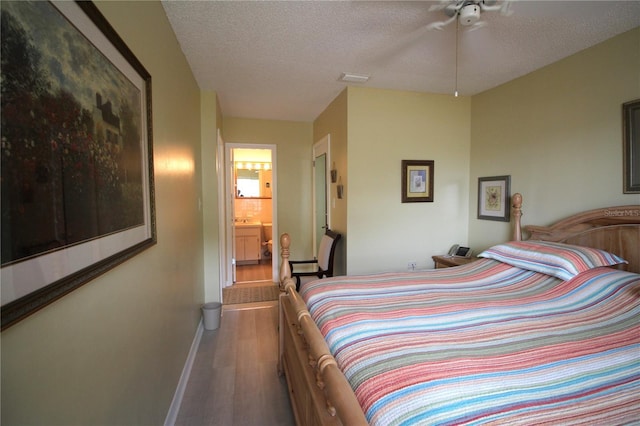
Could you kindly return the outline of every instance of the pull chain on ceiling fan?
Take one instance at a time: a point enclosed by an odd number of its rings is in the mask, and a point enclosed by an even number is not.
[[[458,32],[459,34],[458,22],[456,22],[455,37],[455,83],[454,96],[458,98]]]

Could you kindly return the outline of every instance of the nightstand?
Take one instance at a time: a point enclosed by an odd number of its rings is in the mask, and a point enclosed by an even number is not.
[[[438,256],[431,256],[435,264],[435,269],[443,268],[459,266],[468,264],[478,259],[475,257],[470,257],[470,258],[455,256],[442,255]]]

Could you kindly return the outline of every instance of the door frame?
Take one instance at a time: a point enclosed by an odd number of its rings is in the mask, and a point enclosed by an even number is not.
[[[218,231],[219,235],[218,239],[219,259],[219,282],[222,284],[219,286],[220,296],[220,300],[222,300],[222,289],[227,286],[227,281],[232,282],[231,269],[226,268],[228,257],[228,251],[226,245],[228,240],[227,225],[226,227],[228,213],[226,203],[226,183],[228,178],[225,173],[225,146],[220,129],[217,129],[217,143],[216,170],[218,178],[218,184],[217,186],[218,194],[217,198],[218,202]]]
[[[225,162],[224,160],[225,176],[229,184],[225,186],[225,214],[221,216],[220,220],[224,223],[226,240],[225,245],[225,253],[220,252],[220,263],[221,267],[225,272],[220,274],[225,277],[221,287],[226,287],[232,285],[235,279],[234,267],[235,265],[235,258],[233,253],[234,237],[234,227],[233,204],[235,197],[235,191],[226,189],[234,187],[233,176],[233,170],[232,149],[266,149],[271,151],[272,171],[272,179],[271,183],[272,191],[272,278],[273,282],[279,282],[279,276],[278,259],[279,247],[277,219],[277,146],[272,144],[232,143],[226,143],[224,146]]]
[[[313,255],[317,258],[317,253],[319,241],[317,241],[316,234],[316,230],[318,226],[316,215],[316,186],[315,159],[322,154],[326,154],[325,169],[325,186],[326,226],[331,229],[331,175],[330,177],[331,165],[330,134],[327,134],[315,143],[314,142],[312,153],[313,168],[312,177],[312,200],[313,218],[312,222],[313,248]]]

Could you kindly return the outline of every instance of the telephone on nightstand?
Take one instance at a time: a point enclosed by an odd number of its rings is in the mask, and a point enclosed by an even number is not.
[[[449,256],[461,257],[470,258],[472,254],[473,251],[468,247],[463,247],[456,244],[454,244],[451,248],[448,253]]]

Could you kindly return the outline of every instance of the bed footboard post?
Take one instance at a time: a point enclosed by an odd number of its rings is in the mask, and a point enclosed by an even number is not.
[[[287,278],[291,278],[291,269],[289,263],[289,259],[290,253],[289,249],[290,245],[290,237],[288,233],[283,233],[280,238],[281,254],[281,261],[279,274],[280,278],[280,288],[282,292],[284,289],[284,283]]]
[[[284,372],[283,362],[284,348],[284,328],[285,326],[282,302],[282,298],[287,296],[287,288],[286,284],[287,280],[291,281],[291,271],[289,263],[289,255],[290,239],[289,234],[285,233],[280,236],[281,258],[281,262],[279,276],[280,281],[279,285],[281,293],[279,299],[279,336],[278,347],[279,351],[278,362],[278,372],[281,376]]]
[[[521,224],[522,209],[521,211],[522,203],[522,195],[519,193],[515,193],[512,197],[513,216],[514,220],[513,239],[515,241],[522,241]]]

